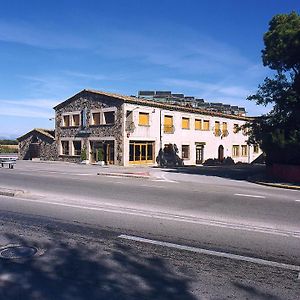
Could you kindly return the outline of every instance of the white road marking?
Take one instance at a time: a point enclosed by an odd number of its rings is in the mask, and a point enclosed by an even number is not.
[[[177,181],[171,180],[166,178],[165,175],[161,175],[159,178],[151,180],[153,181],[168,182],[173,183],[177,183]]]
[[[300,200],[295,200],[295,202],[300,202]]]
[[[191,252],[209,255],[236,260],[249,262],[268,266],[281,268],[300,272],[300,266],[282,263],[262,259],[258,258],[244,256],[223,252],[214,251],[200,248],[182,245],[161,241],[148,239],[134,236],[125,235],[121,234],[123,235],[118,236],[119,238],[133,241],[151,244],[165,247],[188,251]]]
[[[180,215],[169,213],[153,211],[149,211],[145,210],[132,208],[128,207],[120,207],[120,206],[102,203],[101,205],[97,205],[93,202],[93,206],[85,206],[80,204],[68,203],[63,203],[54,201],[23,198],[19,197],[12,198],[16,201],[32,202],[33,203],[46,204],[72,208],[113,213],[127,215],[132,215],[140,217],[146,217],[152,219],[156,219],[160,220],[180,222],[194,224],[224,228],[228,228],[234,230],[240,230],[252,232],[257,232],[267,234],[276,235],[295,238],[300,238],[300,231],[291,231],[275,228],[266,227],[243,224],[235,223],[231,223],[224,221],[205,219],[200,217]],[[1,196],[2,197],[11,199],[11,197]]]
[[[267,198],[264,196],[256,195],[242,194],[233,194],[236,196],[246,197],[259,198]]]
[[[123,176],[111,175],[107,175],[104,177],[113,178],[119,179],[124,178]]]

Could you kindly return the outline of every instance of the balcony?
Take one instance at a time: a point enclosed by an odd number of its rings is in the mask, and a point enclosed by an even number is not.
[[[125,130],[126,132],[133,133],[136,127],[133,121],[126,121],[125,126]]]
[[[175,132],[175,128],[174,125],[163,125],[163,132],[167,134],[173,134]]]
[[[222,133],[221,129],[215,129],[214,131],[214,135],[217,137],[221,136],[222,134]]]

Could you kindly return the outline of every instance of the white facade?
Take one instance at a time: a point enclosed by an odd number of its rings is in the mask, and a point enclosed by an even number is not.
[[[159,150],[169,143],[176,144],[179,151],[178,155],[184,159],[184,165],[191,165],[199,164],[208,159],[214,159],[230,157],[236,162],[250,163],[254,160],[261,154],[261,150],[256,147],[250,146],[246,144],[247,136],[242,130],[236,131],[234,127],[243,125],[245,122],[245,118],[234,116],[215,115],[194,113],[176,110],[170,110],[162,108],[124,103],[124,130],[123,134],[124,138],[123,151],[124,165],[129,165],[138,161],[130,161],[130,143],[135,142],[153,142],[154,152],[154,162]],[[173,122],[173,126],[170,132],[165,132],[165,116],[168,116]],[[148,116],[148,124],[140,124],[140,112]],[[204,121],[209,121],[209,126],[205,131],[203,127]],[[201,120],[202,129],[199,129],[199,120]],[[214,122],[219,122],[220,126],[220,130],[216,130],[219,126]],[[181,127],[187,127],[187,122],[189,126],[185,129]],[[184,122],[181,118],[185,118]],[[197,125],[195,124],[197,119]]]

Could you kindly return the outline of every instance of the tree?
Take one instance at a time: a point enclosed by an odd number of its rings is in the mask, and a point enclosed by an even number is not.
[[[269,23],[269,30],[265,33],[264,38],[265,49],[262,50],[262,58],[264,66],[267,66],[276,72],[273,78],[265,78],[263,84],[259,85],[257,93],[248,97],[247,99],[254,101],[259,105],[273,104],[273,108],[270,113],[254,119],[245,126],[249,128],[249,143],[258,143],[266,154],[266,159],[268,164],[277,163],[300,164],[300,17],[297,13],[293,12],[289,14],[275,15]]]

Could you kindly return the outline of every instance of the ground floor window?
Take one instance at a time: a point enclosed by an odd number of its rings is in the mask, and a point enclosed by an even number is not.
[[[153,163],[154,161],[154,142],[140,141],[130,141],[129,146],[129,162],[132,163]]]
[[[80,156],[81,154],[81,141],[73,141],[74,155]]]
[[[248,154],[248,146],[247,145],[243,145],[241,146],[242,152],[242,156],[247,156]]]
[[[239,145],[233,145],[232,150],[232,156],[234,157],[238,157],[239,155]]]
[[[189,159],[189,154],[190,150],[189,147],[190,149],[189,145],[182,145],[182,159]]]
[[[61,141],[62,150],[62,154],[65,155],[69,155],[69,141]]]

